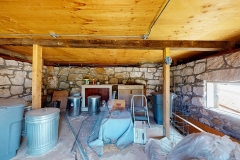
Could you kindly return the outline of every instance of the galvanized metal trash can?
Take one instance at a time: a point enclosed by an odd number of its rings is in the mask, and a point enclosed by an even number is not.
[[[95,115],[99,113],[100,111],[101,97],[102,96],[95,95],[91,95],[93,96],[88,96],[88,114],[91,115]]]
[[[32,110],[32,106],[28,106],[24,107],[24,109],[22,123],[21,135],[24,137],[26,137],[26,127],[25,116],[28,111]]]
[[[70,96],[72,97],[68,97],[67,112],[69,116],[79,116],[81,113],[81,98],[83,97],[79,96]]]
[[[59,114],[60,110],[61,109],[55,108],[41,108],[43,109],[38,109],[32,110],[26,113],[26,120],[27,136],[28,154],[33,156],[40,155],[44,154],[48,152],[56,146],[58,139]]]

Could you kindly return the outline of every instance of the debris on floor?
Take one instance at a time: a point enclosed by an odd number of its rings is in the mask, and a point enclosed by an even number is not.
[[[103,153],[101,157],[100,157],[89,147],[88,142],[88,136],[92,133],[100,115],[89,116],[87,112],[82,112],[80,116],[72,117],[68,116],[69,121],[75,133],[78,133],[80,126],[81,128],[78,138],[84,151],[86,153],[89,160],[114,160],[118,159],[139,160],[144,160],[148,159],[145,150],[145,145],[140,144],[136,143],[132,143],[125,148],[120,150],[115,144],[105,144],[103,147]],[[75,140],[66,122],[62,113],[61,113],[60,117],[59,126],[59,136],[57,145],[49,152],[43,155],[39,156],[32,156],[27,154],[27,141],[25,137],[22,141],[21,145],[17,152],[17,155],[11,160],[39,160],[46,159],[57,160],[61,159],[68,160],[82,160],[82,157],[77,148],[72,152],[71,151]],[[156,139],[162,138],[163,134],[163,126],[156,124],[152,116],[150,116],[151,128],[146,128],[147,142],[149,138]],[[175,129],[171,128],[171,139],[178,142],[183,138]],[[112,132],[115,133],[114,129]]]

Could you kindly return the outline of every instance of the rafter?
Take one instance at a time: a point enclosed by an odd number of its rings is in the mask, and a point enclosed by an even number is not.
[[[17,46],[32,46],[33,44],[37,44],[43,47],[52,47],[75,48],[97,48],[120,49],[127,49],[150,50],[162,50],[167,47],[168,47],[172,50],[207,51],[217,51],[229,49],[234,47],[236,42],[230,41],[198,41],[166,40],[101,40],[83,40],[61,39],[38,39],[16,38],[0,38],[0,45]]]
[[[9,57],[13,59],[24,61],[29,62],[31,63],[32,61],[32,56],[29,56],[15,52],[11,51],[6,49],[0,48],[0,56],[3,55],[5,57]]]

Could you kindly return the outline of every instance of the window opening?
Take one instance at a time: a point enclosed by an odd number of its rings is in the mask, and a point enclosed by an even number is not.
[[[206,103],[208,108],[214,108],[225,109],[230,110],[234,112],[240,113],[240,83],[222,82],[207,82],[207,103]]]

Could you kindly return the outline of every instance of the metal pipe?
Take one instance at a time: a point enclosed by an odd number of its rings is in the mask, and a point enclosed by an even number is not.
[[[87,120],[90,116],[89,116],[83,120],[80,126],[77,134],[76,137],[78,137],[80,133],[81,127],[82,129],[83,122]],[[75,150],[76,146],[75,148],[77,139],[75,139],[75,140],[72,147],[71,152],[74,150]]]
[[[171,1],[169,0],[168,1],[158,15],[155,19],[150,26],[147,34],[143,35],[142,39],[143,38],[144,39],[148,39],[149,36],[153,27],[158,20],[161,15],[169,3]]]
[[[76,135],[76,134],[73,129],[67,117],[66,111],[64,114],[64,117],[70,130],[71,130],[72,134],[75,139],[77,145],[80,153],[83,159],[84,160],[88,160],[88,158],[79,141],[77,136]]]

